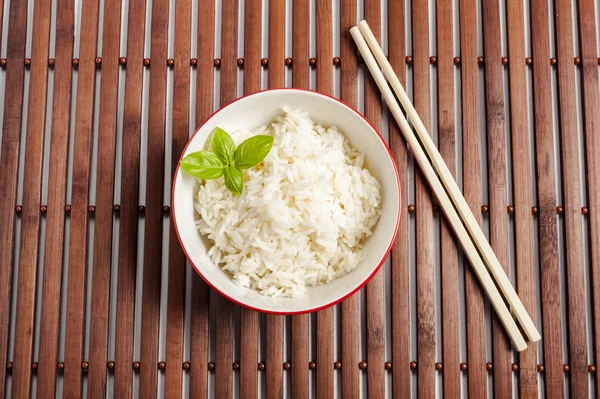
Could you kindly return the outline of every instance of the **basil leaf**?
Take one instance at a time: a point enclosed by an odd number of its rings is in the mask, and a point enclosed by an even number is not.
[[[190,154],[181,160],[180,166],[188,173],[196,177],[204,179],[215,179],[221,177],[223,173],[224,166],[222,162],[214,153],[207,151],[198,151]]]
[[[231,137],[227,132],[217,126],[212,133],[212,140],[211,142],[212,152],[217,155],[224,165],[228,166],[233,160],[235,148],[235,145]]]
[[[229,167],[224,169],[224,178],[226,187],[234,194],[239,195],[242,193],[243,187],[243,176],[241,170],[234,166]]]
[[[273,136],[257,135],[247,139],[238,146],[234,153],[235,166],[240,169],[246,169],[254,167],[264,159],[272,148],[273,142]]]

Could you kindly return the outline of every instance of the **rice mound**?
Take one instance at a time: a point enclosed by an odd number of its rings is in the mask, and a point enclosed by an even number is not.
[[[251,131],[230,132],[236,145],[256,134],[274,136],[273,147],[262,163],[252,169],[244,170],[244,189],[241,195],[235,196],[225,186],[223,178],[201,181],[194,206],[199,216],[196,222],[196,228],[214,244],[208,252],[209,258],[223,270],[231,274],[234,282],[240,286],[252,288],[267,296],[280,297],[296,297],[304,295],[307,287],[327,283],[355,269],[363,258],[361,241],[370,235],[381,214],[381,184],[363,167],[364,155],[355,149],[335,126],[325,128],[314,123],[307,113],[283,107],[284,115],[277,118],[270,124]]]

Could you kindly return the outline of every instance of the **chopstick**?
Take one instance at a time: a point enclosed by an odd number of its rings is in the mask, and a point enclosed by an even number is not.
[[[541,338],[534,323],[527,312],[510,281],[499,262],[484,234],[472,213],[457,184],[421,120],[403,87],[369,27],[367,22],[363,20],[358,25],[359,29],[401,103],[435,169],[453,202],[490,271],[529,340],[535,342]]]
[[[462,245],[464,251],[472,266],[500,320],[507,332],[517,351],[523,351],[527,346],[526,342],[493,280],[490,275],[477,250],[441,182],[417,138],[413,132],[401,109],[377,64],[365,40],[357,27],[352,27],[350,32],[365,62],[400,128],[412,151],[414,156],[437,199],[451,226]]]

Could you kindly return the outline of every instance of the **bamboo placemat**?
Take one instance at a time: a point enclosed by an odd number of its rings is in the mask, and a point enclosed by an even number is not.
[[[0,397],[241,397],[293,398],[416,397],[596,397],[600,390],[596,368],[600,352],[600,175],[599,3],[592,0],[456,0],[450,1],[310,0],[78,0],[0,0],[0,142],[0,365]],[[338,305],[315,314],[290,317],[263,315],[235,306],[211,291],[186,262],[170,220],[170,176],[191,133],[217,109],[242,95],[277,86],[305,88],[336,96],[365,114],[387,139],[398,164],[405,202],[398,238],[384,267],[362,291]],[[358,56],[348,30],[363,18],[368,20],[465,195],[544,338],[520,354],[513,351],[452,235],[375,85]]]

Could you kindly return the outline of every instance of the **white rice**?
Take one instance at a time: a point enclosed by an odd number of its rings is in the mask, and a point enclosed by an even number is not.
[[[250,131],[230,132],[236,146],[249,137],[258,134],[274,136],[273,147],[261,165],[244,171],[244,189],[242,195],[236,197],[225,186],[223,178],[201,182],[194,206],[199,215],[196,225],[201,234],[206,235],[213,245],[207,253],[213,262],[231,275],[235,284],[257,290],[264,295],[276,297],[298,297],[305,293],[307,287],[327,283],[355,269],[363,258],[361,242],[370,235],[381,214],[381,184],[363,167],[364,155],[356,150],[335,126],[325,128],[314,123],[306,113],[284,108],[284,116],[278,117],[269,125]]]

